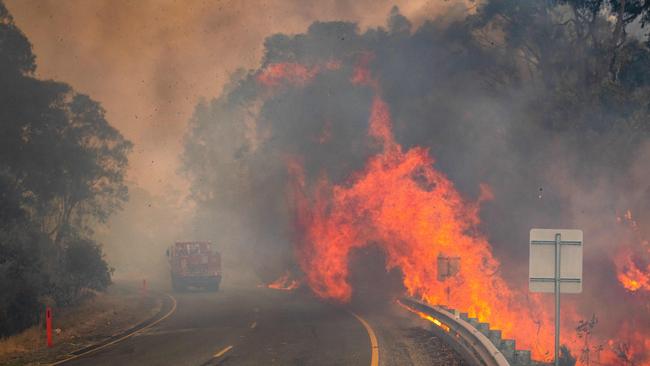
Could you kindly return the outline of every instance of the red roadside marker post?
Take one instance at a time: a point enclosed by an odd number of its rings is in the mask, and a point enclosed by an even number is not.
[[[52,347],[52,312],[50,307],[46,307],[46,327],[47,343],[47,347],[50,348]]]

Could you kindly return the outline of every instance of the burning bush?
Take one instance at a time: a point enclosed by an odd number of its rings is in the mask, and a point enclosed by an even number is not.
[[[585,231],[585,293],[564,300],[563,339],[575,357],[582,352],[574,329],[580,320],[607,311],[591,339],[604,349],[601,361],[618,363],[616,344],[629,343],[625,356],[637,363],[649,362],[642,335],[650,335],[650,311],[642,309],[647,295],[629,292],[618,282],[613,257],[630,244],[620,244],[630,229],[615,223],[616,212],[624,208],[647,210],[647,161],[640,158],[648,148],[649,86],[639,76],[650,52],[640,40],[626,37],[603,17],[603,8],[570,2],[561,6],[547,2],[493,1],[486,2],[465,18],[455,22],[428,21],[416,29],[394,9],[386,27],[359,31],[356,25],[343,22],[313,23],[305,34],[269,36],[262,66],[234,79],[219,99],[198,106],[187,137],[184,162],[200,212],[235,212],[242,236],[251,239],[246,259],[261,265],[275,259],[281,275],[287,257],[293,254],[313,292],[326,299],[346,302],[354,291],[349,282],[348,254],[355,249],[374,246],[384,251],[387,270],[400,269],[405,290],[430,302],[442,301],[448,284],[452,289],[451,304],[489,322],[531,350],[537,359],[549,359],[551,345],[550,299],[527,293],[527,233],[533,226],[582,227]],[[462,257],[459,276],[440,282],[436,281],[436,261],[438,254]],[[578,35],[589,33],[603,42],[594,42]],[[219,224],[223,213],[207,217]],[[611,48],[613,36],[623,47]]]

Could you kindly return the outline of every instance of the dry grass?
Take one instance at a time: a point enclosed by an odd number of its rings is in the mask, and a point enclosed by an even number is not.
[[[43,324],[32,327],[20,333],[0,340],[0,364],[14,364],[19,365],[28,364],[37,365],[88,345],[98,342],[133,326],[157,313],[161,305],[159,301],[152,297],[143,297],[136,288],[126,285],[114,285],[105,293],[96,293],[78,305],[69,308],[53,309],[53,339],[54,347],[49,350],[46,346],[45,328]]]
[[[19,334],[5,338],[0,340],[0,360],[4,359],[8,355],[19,353],[32,351],[40,343],[46,338],[41,333],[45,332],[38,326],[33,327],[28,329]]]

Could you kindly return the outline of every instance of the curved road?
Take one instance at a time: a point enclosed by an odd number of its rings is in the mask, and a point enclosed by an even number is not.
[[[231,365],[371,365],[372,348],[371,339],[379,345],[374,348],[379,354],[379,365],[462,365],[457,355],[428,332],[420,327],[423,323],[408,317],[402,318],[391,315],[392,311],[361,312],[360,318],[343,308],[318,301],[304,291],[290,292],[259,288],[227,287],[216,293],[191,292],[173,295],[177,302],[175,311],[164,320],[131,337],[89,354],[64,363],[64,365],[120,365],[188,365],[192,366]]]

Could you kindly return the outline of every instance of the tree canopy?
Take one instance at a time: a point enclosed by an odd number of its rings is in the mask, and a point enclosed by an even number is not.
[[[32,324],[40,314],[38,308],[47,297],[60,304],[74,302],[83,288],[104,289],[110,282],[110,269],[104,260],[99,244],[91,240],[92,224],[106,220],[128,197],[124,176],[127,165],[127,157],[132,145],[105,119],[105,112],[99,103],[87,96],[76,92],[65,83],[34,78],[36,68],[35,57],[28,39],[16,26],[4,4],[0,1],[0,118],[1,127],[0,142],[0,336],[9,334]]]
[[[647,33],[650,1],[632,0],[541,1],[537,0],[489,0],[480,2],[462,17],[444,14],[415,27],[395,8],[388,16],[386,26],[361,30],[354,22],[315,22],[302,34],[276,34],[266,38],[264,57],[259,68],[237,73],[218,98],[198,104],[186,135],[183,162],[197,207],[197,224],[211,237],[228,231],[233,238],[225,256],[242,254],[269,281],[282,273],[269,274],[270,263],[292,265],[296,232],[300,229],[291,206],[290,161],[295,158],[304,169],[303,181],[317,192],[323,179],[343,187],[364,169],[377,147],[368,135],[373,90],[351,83],[360,64],[365,63],[389,109],[396,141],[405,149],[423,147],[467,199],[479,198],[481,183],[488,183],[496,198],[481,207],[481,228],[503,265],[499,271],[514,282],[526,278],[528,228],[537,227],[583,226],[601,234],[594,238],[585,260],[596,285],[585,288],[591,302],[579,301],[577,307],[589,314],[590,303],[609,304],[613,294],[625,295],[615,278],[613,256],[626,232],[611,223],[629,208],[640,222],[650,222],[647,156],[650,150],[650,52]],[[634,319],[619,305],[601,326],[618,330],[622,319],[640,324],[650,321],[647,314],[634,313]],[[275,83],[264,82],[265,74],[297,73]],[[628,248],[649,264],[650,258],[631,240]],[[647,238],[649,230],[638,225]]]

